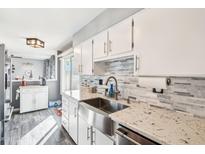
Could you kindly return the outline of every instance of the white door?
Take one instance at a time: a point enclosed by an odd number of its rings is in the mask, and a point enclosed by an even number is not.
[[[113,145],[114,143],[114,141],[112,140],[97,129],[93,128],[93,144],[98,145]]]
[[[125,52],[130,51],[132,50],[133,34],[132,17],[129,17],[129,18],[115,25],[109,29],[109,39],[108,43],[109,45],[108,50],[108,54],[110,55],[114,55]]]
[[[81,145],[91,145],[91,128],[86,121],[84,121],[79,115],[79,119],[78,134],[78,144]]]
[[[42,93],[38,93],[34,94],[35,98],[35,108],[36,110],[48,108],[48,93],[40,92]]]
[[[34,110],[35,106],[35,102],[33,101],[35,101],[32,91],[31,93],[23,92],[22,92],[20,96],[20,113],[26,112]]]
[[[107,46],[108,48],[107,43],[107,31],[105,31],[99,34],[93,38],[94,43],[93,44],[93,53],[94,59],[106,57],[107,55]]]
[[[92,75],[93,69],[93,61],[92,46],[92,40],[89,40],[85,41],[82,45],[82,50],[81,54],[82,53],[81,57],[82,59],[81,58],[82,63],[81,67],[82,75]]]
[[[75,71],[73,71],[75,75],[77,75],[81,74],[81,65],[82,63],[81,58],[81,54],[82,50],[81,52],[82,48],[81,45],[77,45],[79,46],[74,47],[74,59],[73,63],[74,67],[73,66],[74,70]]]
[[[70,104],[69,121],[69,134],[75,142],[76,144],[77,142],[77,134],[78,130],[77,121],[78,123],[77,119],[78,121],[77,116],[77,102],[70,101],[69,104]]]

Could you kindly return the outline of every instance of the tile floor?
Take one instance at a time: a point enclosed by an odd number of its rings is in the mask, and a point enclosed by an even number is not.
[[[53,116],[57,123],[58,127],[58,128],[48,139],[45,143],[45,145],[71,145],[75,144],[71,138],[61,125],[61,117],[57,116],[54,112],[53,109],[45,109],[47,110],[33,111],[35,112],[25,113],[21,114],[17,113],[13,115],[11,120],[9,122],[5,123],[5,144],[8,145],[14,145],[18,144],[18,141],[31,130],[40,123],[44,120],[51,115]]]

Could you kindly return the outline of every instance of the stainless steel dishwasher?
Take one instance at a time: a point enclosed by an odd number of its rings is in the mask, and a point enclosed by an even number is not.
[[[157,145],[159,144],[155,142],[135,132],[121,125],[120,126],[115,132],[117,136],[117,144],[120,145]]]

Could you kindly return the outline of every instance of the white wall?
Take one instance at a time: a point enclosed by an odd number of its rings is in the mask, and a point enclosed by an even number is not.
[[[35,79],[39,79],[39,76],[43,76],[44,66],[44,61],[42,60],[25,59],[23,58],[13,58],[12,62],[15,66],[15,71],[13,75],[13,80],[16,76],[20,76],[20,77],[24,76],[26,78],[25,72],[28,71],[32,70],[33,78]],[[26,63],[29,63],[33,65],[26,65]]]

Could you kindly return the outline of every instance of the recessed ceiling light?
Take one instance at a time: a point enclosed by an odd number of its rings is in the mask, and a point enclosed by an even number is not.
[[[44,48],[44,42],[41,40],[37,38],[26,38],[26,44],[34,48]]]

